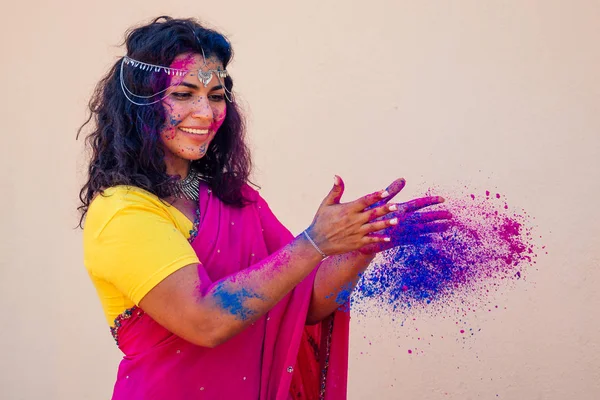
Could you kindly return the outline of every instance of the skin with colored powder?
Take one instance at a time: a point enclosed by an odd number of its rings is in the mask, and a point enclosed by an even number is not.
[[[258,298],[260,299],[260,296],[250,290],[245,288],[231,290],[222,282],[215,285],[214,292],[214,296],[219,306],[233,315],[242,320],[246,320],[256,313],[245,305],[249,299]]]
[[[206,88],[197,78],[197,73],[190,73],[183,77],[177,76],[171,77],[170,88],[167,92],[168,96],[163,100],[164,107],[167,114],[166,123],[161,132],[161,139],[166,150],[165,159],[166,157],[167,172],[172,175],[186,176],[190,161],[202,158],[206,153],[208,146],[225,120],[227,107],[224,90],[219,80],[213,78]],[[204,61],[199,54],[184,54],[177,57],[170,68],[196,70],[204,66]],[[222,68],[222,64],[215,58],[208,58],[206,62],[206,68],[214,69]]]

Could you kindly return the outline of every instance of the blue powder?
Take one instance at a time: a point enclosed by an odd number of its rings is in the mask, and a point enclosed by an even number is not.
[[[337,294],[336,298],[335,300],[337,304],[342,305],[346,303],[350,297],[352,293],[352,287],[353,285],[349,283],[349,284],[343,286]]]
[[[245,301],[252,298],[261,298],[259,295],[247,289],[243,288],[239,290],[233,291],[225,287],[225,283],[220,283],[215,287],[214,294],[218,305],[232,314],[241,320],[246,320],[257,312],[249,308],[244,305]]]
[[[373,299],[392,311],[400,311],[417,305],[424,306],[453,299],[463,301],[462,296],[472,296],[474,289],[487,282],[504,282],[521,277],[526,266],[531,264],[535,256],[529,228],[524,225],[529,219],[523,214],[509,214],[506,207],[485,198],[476,201],[473,196],[452,199],[443,206],[455,215],[453,223],[448,231],[424,236],[414,235],[404,232],[398,239],[403,245],[383,253],[363,275],[352,297],[352,309],[369,313],[359,308],[362,300]],[[477,293],[486,297],[485,291]]]

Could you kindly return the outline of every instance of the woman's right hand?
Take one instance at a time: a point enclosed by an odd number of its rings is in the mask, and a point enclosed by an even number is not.
[[[394,196],[403,188],[405,183],[404,179],[399,179],[393,182],[388,189],[369,194],[349,203],[339,203],[344,191],[344,184],[341,178],[336,175],[334,179],[334,186],[319,207],[311,225],[306,231],[322,252],[328,256],[345,253],[356,250],[368,245],[389,241],[390,238],[372,235],[369,234],[385,229],[398,223],[398,218],[383,219],[376,221],[372,221],[397,210],[397,206],[393,204],[386,204],[385,200]]]

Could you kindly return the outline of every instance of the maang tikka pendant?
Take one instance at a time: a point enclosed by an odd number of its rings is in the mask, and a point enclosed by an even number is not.
[[[206,88],[212,79],[212,72],[210,71],[205,72],[201,70],[198,70],[198,78],[202,83],[204,86]]]

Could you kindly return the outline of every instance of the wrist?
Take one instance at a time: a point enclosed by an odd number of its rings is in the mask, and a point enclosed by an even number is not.
[[[310,232],[310,227],[302,232],[301,236],[313,247],[314,251],[320,255],[322,260],[323,260],[329,256],[319,247],[319,246],[314,240],[311,235]]]
[[[306,237],[303,231],[295,237],[294,241],[295,245],[294,246],[298,248],[302,255],[302,258],[308,261],[312,264],[316,265],[320,263],[324,260],[323,256],[319,253]]]

